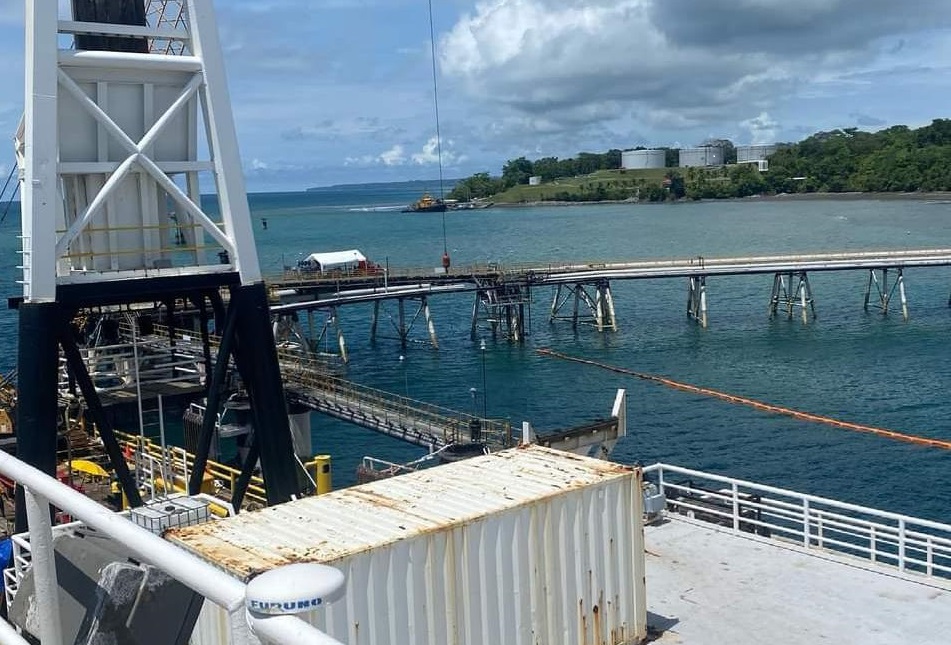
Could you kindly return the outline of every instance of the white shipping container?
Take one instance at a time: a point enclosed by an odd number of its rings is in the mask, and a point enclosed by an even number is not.
[[[647,636],[641,481],[641,470],[530,445],[450,464],[171,532],[165,536],[243,580],[287,563],[317,562],[338,567],[346,576],[345,596],[324,608],[304,614],[311,622],[348,645],[533,645],[544,644],[615,645],[641,642]],[[195,645],[244,642],[221,610],[207,602],[192,639]]]

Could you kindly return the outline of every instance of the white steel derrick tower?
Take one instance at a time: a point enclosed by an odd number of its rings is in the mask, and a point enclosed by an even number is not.
[[[51,473],[55,467],[57,346],[61,346],[92,413],[96,413],[96,396],[67,328],[78,308],[173,300],[218,304],[219,332],[224,329],[218,363],[226,366],[233,355],[251,399],[256,440],[251,453],[259,453],[271,503],[282,501],[299,492],[278,364],[270,332],[266,293],[257,257],[212,0],[72,0],[72,20],[59,20],[56,0],[26,0],[25,114],[15,140],[22,181],[23,295],[20,311],[18,449],[22,458]],[[121,480],[128,487],[130,480],[107,422],[96,420]],[[215,189],[220,216],[201,207],[200,189]],[[209,418],[214,419],[219,383],[209,383]],[[203,429],[198,459],[206,460],[212,426]],[[219,290],[231,289],[226,311]],[[213,180],[200,187],[199,175]]]

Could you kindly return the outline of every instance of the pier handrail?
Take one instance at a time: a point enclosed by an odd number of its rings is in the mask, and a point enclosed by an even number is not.
[[[660,463],[643,468],[644,476],[653,476],[661,493],[667,497],[667,510],[726,527],[735,533],[754,533],[797,545],[806,550],[831,551],[894,568],[903,573],[921,574],[946,579],[951,577],[951,525],[742,480]]]
[[[411,419],[416,427],[423,427],[442,445],[468,440],[468,434],[474,422],[478,422],[482,435],[493,448],[513,446],[511,424],[508,420],[486,419],[356,383],[321,372],[304,360],[297,359],[294,363],[282,363],[281,370],[285,383],[319,393],[339,404],[361,404],[371,406],[399,419]]]
[[[357,283],[364,284],[372,280],[382,285],[389,280],[456,280],[476,277],[498,277],[522,279],[533,276],[548,276],[560,274],[602,270],[617,271],[643,269],[684,268],[711,268],[740,265],[759,265],[779,263],[826,262],[848,263],[882,259],[897,261],[930,258],[946,258],[951,265],[951,249],[937,249],[879,250],[716,257],[699,256],[671,258],[634,258],[626,260],[608,259],[576,260],[548,262],[485,262],[454,266],[445,272],[429,267],[404,266],[370,271],[361,270],[321,273],[304,273],[292,269],[267,277],[268,284],[274,289],[297,287],[312,287],[337,284],[344,288]]]

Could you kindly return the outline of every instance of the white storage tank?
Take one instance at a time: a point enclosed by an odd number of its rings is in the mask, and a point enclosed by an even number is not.
[[[736,147],[737,159],[737,163],[751,162],[755,161],[766,160],[770,156],[776,152],[777,148],[776,144],[763,144],[759,145],[745,145]]]
[[[723,166],[723,148],[720,146],[702,146],[698,148],[680,148],[680,167],[685,168],[711,166]]]
[[[679,149],[679,167],[701,167],[718,166],[724,164],[724,149],[720,146],[703,146],[696,148]]]
[[[660,168],[666,167],[666,151],[662,149],[644,149],[640,150],[630,150],[622,152],[621,167],[624,169],[637,169]]]
[[[641,470],[532,445],[504,451],[288,503],[197,526],[170,531],[166,537],[242,580],[276,567],[307,561],[336,566],[346,577],[344,596],[324,607],[301,616],[347,645],[483,645],[494,643],[509,645],[561,644],[614,645],[642,642],[647,636]],[[194,645],[243,641],[240,611],[230,617],[215,605],[206,602],[191,641]]]

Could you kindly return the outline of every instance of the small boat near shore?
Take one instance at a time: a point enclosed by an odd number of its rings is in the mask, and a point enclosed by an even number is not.
[[[400,212],[445,212],[448,208],[447,202],[442,199],[432,197],[429,193],[424,193],[421,198],[404,209]]]
[[[458,202],[450,200],[447,200],[447,205],[449,210],[478,210],[490,208],[495,204],[493,202],[482,199],[476,199],[462,202]]]

